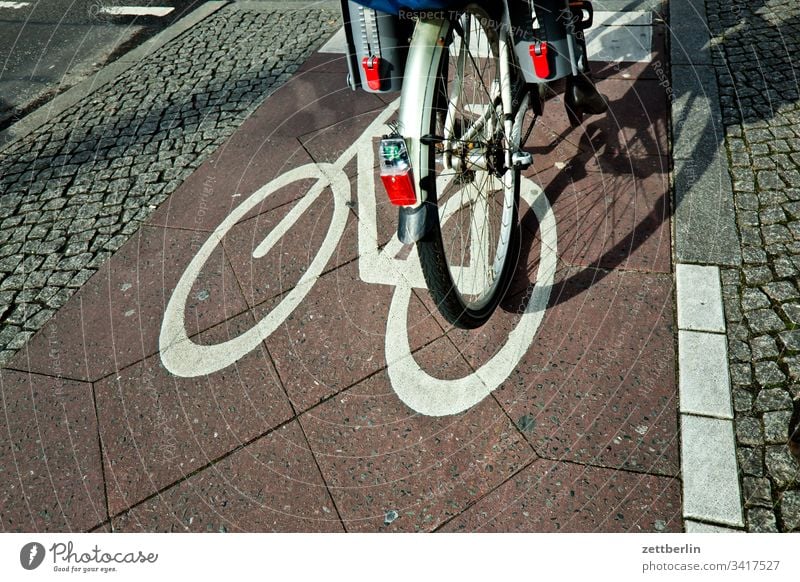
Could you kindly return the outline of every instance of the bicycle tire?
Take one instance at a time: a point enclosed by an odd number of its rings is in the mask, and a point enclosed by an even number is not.
[[[431,59],[432,70],[423,78],[434,79],[435,89],[425,88],[422,107],[430,110],[428,127],[420,127],[420,134],[442,137],[436,143],[420,144],[419,163],[427,163],[427,179],[420,185],[426,190],[428,202],[435,201],[439,216],[428,235],[417,243],[421,266],[430,293],[442,315],[454,326],[467,329],[479,327],[489,319],[508,288],[519,255],[519,231],[518,216],[520,171],[505,164],[505,150],[518,148],[519,132],[507,136],[503,121],[506,117],[499,91],[501,84],[499,17],[480,5],[470,4],[465,9],[458,26],[451,26],[438,60]],[[512,77],[511,84],[515,94],[522,84]],[[516,68],[510,65],[509,74],[516,77]],[[469,166],[476,150],[478,154],[474,166]]]

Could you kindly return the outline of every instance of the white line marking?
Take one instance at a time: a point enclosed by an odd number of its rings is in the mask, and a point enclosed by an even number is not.
[[[293,170],[268,183],[249,197],[224,220],[187,266],[165,310],[159,341],[162,363],[175,376],[194,377],[215,372],[232,364],[252,350],[284,322],[310,291],[337,247],[344,231],[349,213],[346,204],[351,198],[350,182],[343,170],[353,158],[357,158],[359,215],[358,236],[360,277],[364,282],[397,286],[389,310],[385,349],[389,378],[398,397],[417,413],[433,416],[457,414],[480,402],[508,378],[529,348],[542,321],[554,281],[557,261],[557,242],[555,217],[542,189],[526,177],[521,178],[521,195],[539,219],[541,238],[541,256],[535,286],[519,322],[498,352],[475,373],[453,380],[441,380],[433,377],[420,367],[411,353],[408,336],[407,317],[412,288],[425,286],[417,253],[413,253],[405,260],[395,258],[402,246],[396,235],[382,250],[378,248],[376,217],[377,202],[374,175],[374,138],[385,134],[385,124],[399,107],[399,98],[379,114],[359,139],[332,164],[310,164]],[[252,254],[258,257],[269,251],[325,190],[330,190],[335,202],[331,224],[319,251],[295,288],[254,327],[237,337],[215,345],[197,345],[187,335],[184,309],[191,289],[207,261],[228,231],[242,218],[271,194],[286,185],[309,178],[317,181],[306,196],[265,238]]]
[[[100,13],[116,16],[153,16],[162,17],[174,11],[174,7],[148,7],[126,6],[115,6],[113,7],[104,7],[100,9]]]
[[[602,26],[592,28],[586,31],[587,52],[591,61],[614,62],[652,62],[652,27],[646,26]]]
[[[30,2],[14,2],[0,1],[0,8],[16,9],[20,9],[30,5]]]

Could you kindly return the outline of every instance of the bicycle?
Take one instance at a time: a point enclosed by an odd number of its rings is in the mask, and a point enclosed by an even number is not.
[[[447,2],[426,0],[409,4],[429,7],[437,12],[407,12],[404,16],[417,19],[405,64],[398,122],[380,146],[382,178],[390,200],[399,207],[398,236],[405,243],[416,243],[427,287],[444,317],[457,328],[477,328],[488,320],[508,288],[518,258],[519,236],[519,186],[521,171],[532,165],[531,155],[522,148],[532,129],[535,118],[523,135],[523,124],[529,107],[541,115],[546,80],[569,74],[565,101],[571,123],[578,124],[584,111],[600,113],[606,106],[590,81],[582,30],[591,25],[591,3],[548,0],[546,14],[540,2],[517,1],[460,3],[459,9],[440,10]],[[520,62],[518,37],[532,32],[538,20],[545,34],[564,34],[557,42],[536,40],[530,44],[530,63]],[[389,7],[398,3],[393,0],[356,0],[361,4]],[[367,72],[379,69],[373,57],[363,63]],[[374,75],[369,86],[376,88]]]

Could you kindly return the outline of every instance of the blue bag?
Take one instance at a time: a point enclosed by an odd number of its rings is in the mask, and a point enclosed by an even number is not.
[[[360,4],[376,10],[397,15],[403,10],[414,11],[429,11],[455,9],[462,7],[467,3],[467,0],[353,0]]]

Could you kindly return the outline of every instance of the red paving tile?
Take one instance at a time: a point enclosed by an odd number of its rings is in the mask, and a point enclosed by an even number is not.
[[[293,422],[258,440],[239,451],[113,520],[115,532],[339,532],[344,529],[298,424]]]
[[[346,118],[328,127],[302,135],[298,138],[306,150],[316,162],[336,163],[345,151],[349,148],[358,140],[373,121],[377,114],[386,106],[382,103],[377,111],[371,111]],[[355,161],[351,161],[346,168],[347,176],[357,176],[357,165]],[[390,133],[387,125],[385,133]],[[374,164],[377,168],[377,159]]]
[[[125,244],[44,327],[12,361],[8,367],[87,381],[97,381],[158,352],[158,340],[165,307],[185,267],[206,239],[204,234],[181,230],[144,227]],[[246,310],[247,306],[230,266],[219,248],[212,255],[192,288],[185,312],[188,334],[194,335]],[[60,369],[54,370],[50,346],[57,346],[60,357]]]
[[[294,415],[265,349],[261,347],[240,359],[237,363],[211,375],[194,378],[178,378],[165,370],[158,355],[130,367],[119,374],[96,384],[97,405],[104,451],[110,511],[115,514],[133,505],[227,453],[290,419]],[[215,344],[239,335],[255,324],[252,316],[247,313],[193,338],[200,344]]]
[[[445,525],[443,532],[682,532],[680,483],[674,479],[543,460],[539,460]]]
[[[306,410],[326,398],[362,380],[386,366],[384,344],[389,306],[394,290],[388,286],[366,285],[360,281],[357,263],[351,263],[320,278],[299,307],[287,318],[285,323],[266,342],[281,378],[297,411]],[[413,304],[409,314],[410,342],[413,350],[432,341],[443,333],[420,304]],[[263,308],[272,308],[274,304],[268,303]],[[256,309],[257,318],[263,315]]]
[[[261,126],[238,132],[180,186],[149,218],[147,224],[212,232],[236,208],[262,187],[283,174],[313,161],[298,142],[286,139],[270,140],[260,138],[268,128]],[[306,191],[301,183],[294,183],[275,191],[249,213],[248,217],[277,208],[304,195]]]
[[[265,124],[269,129],[265,136],[272,138],[288,137],[294,138],[327,128],[366,112],[381,109],[385,104],[378,96],[361,91],[354,92],[347,86],[345,77],[338,73],[329,74],[316,71],[309,71],[294,78],[275,92],[252,116],[250,122],[254,124]]]
[[[0,480],[3,484],[0,500],[0,529],[5,532],[84,531],[93,528],[107,519],[96,417],[91,385],[2,369],[0,373],[0,395],[3,409],[0,415],[0,432],[3,436],[0,448]]]
[[[317,73],[329,74],[336,76],[338,75],[342,83],[346,85],[346,77],[348,73],[348,67],[345,55],[334,53],[325,53],[317,52],[312,55],[303,63],[298,71],[298,74]]]
[[[336,211],[330,188],[326,188],[319,197],[291,226],[266,255],[258,258],[253,257],[254,251],[269,234],[278,228],[290,224],[290,215],[302,201],[289,204],[240,223],[233,227],[223,239],[223,245],[249,305],[253,307],[294,288],[312,264],[328,236],[334,236],[332,229],[338,221],[333,218],[337,212],[343,216],[342,220],[346,221],[341,241],[329,260],[320,268],[325,272],[350,262],[358,257],[356,218],[343,203]]]
[[[667,95],[657,80],[624,80],[614,78],[597,80],[597,89],[609,99],[609,110],[606,114],[585,117],[582,125],[576,128],[570,127],[563,104],[561,95],[548,101],[545,108],[546,131],[558,135],[562,139],[579,146],[584,151],[600,155],[622,156],[628,158],[652,155],[659,156],[668,156]]]
[[[571,265],[668,273],[671,269],[670,203],[668,162],[663,158],[653,156],[626,160],[607,160],[605,155],[591,158],[576,158],[564,169],[553,169],[537,174],[536,179],[547,193],[558,222],[558,242],[560,258]]]
[[[553,459],[568,459],[583,463],[670,475],[678,474],[677,390],[674,374],[674,341],[672,327],[672,282],[669,276],[571,269],[561,271],[540,331],[518,367],[495,394],[512,419],[528,426],[525,434],[540,455]]]
[[[435,418],[418,415],[403,404],[394,393],[384,371],[302,415],[300,419],[348,531],[430,531],[461,512],[481,496],[499,485],[534,458],[534,453],[492,398],[488,398],[465,413],[452,417]],[[416,355],[421,366],[434,376],[446,378],[463,376],[470,371],[446,339],[440,339]],[[397,520],[388,525],[384,524],[386,515],[390,510],[398,513]]]

